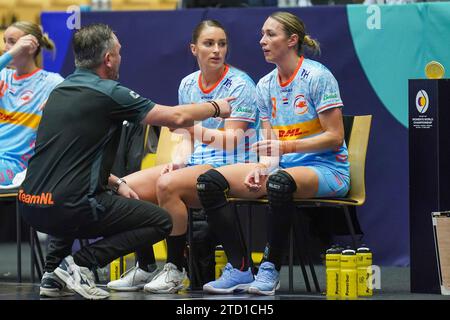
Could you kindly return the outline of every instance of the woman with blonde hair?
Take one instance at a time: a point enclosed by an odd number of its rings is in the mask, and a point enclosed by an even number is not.
[[[260,154],[260,162],[256,164],[239,164],[212,169],[199,176],[197,187],[200,201],[207,214],[210,228],[215,234],[224,248],[229,261],[247,261],[248,254],[234,230],[233,212],[227,202],[227,196],[254,199],[267,196],[271,208],[268,225],[268,241],[263,260],[255,280],[250,271],[242,268],[240,263],[231,263],[226,265],[221,278],[204,285],[203,289],[210,293],[229,293],[241,291],[265,295],[273,295],[279,286],[279,273],[287,243],[292,214],[295,210],[293,198],[328,197],[342,197],[348,192],[350,179],[347,148],[344,141],[344,130],[341,110],[343,106],[336,79],[327,68],[318,62],[305,58],[303,52],[305,48],[313,52],[319,52],[319,44],[306,34],[303,22],[293,14],[286,12],[275,12],[267,18],[262,28],[260,44],[267,62],[275,64],[276,68],[258,82],[256,90],[256,104],[259,110],[264,139],[251,147]]]
[[[54,44],[42,30],[40,26],[30,22],[20,21],[14,23],[5,30],[4,37],[4,48],[5,52],[0,58],[0,186],[5,188],[16,187],[21,184],[25,175],[20,173],[24,172],[28,166],[28,161],[34,153],[37,129],[40,122],[44,106],[51,92],[63,79],[59,74],[43,70],[38,65],[39,55],[42,49],[55,50]],[[46,272],[42,278],[40,294],[44,296],[58,296],[70,294],[67,290],[59,290],[66,286],[52,273]]]
[[[20,21],[14,23],[5,30],[4,37],[4,48],[5,52],[0,58],[0,143],[1,147],[0,154],[0,186],[11,185],[14,177],[27,168],[28,159],[33,155],[37,128],[39,124],[43,107],[52,89],[64,79],[59,74],[45,71],[38,66],[37,60],[42,48],[54,51],[54,44],[42,30],[40,26],[30,22]]]

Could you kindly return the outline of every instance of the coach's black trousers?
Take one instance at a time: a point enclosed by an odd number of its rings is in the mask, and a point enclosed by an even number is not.
[[[52,272],[59,264],[64,257],[71,254],[73,240],[79,238],[86,239],[93,239],[101,237],[103,238],[83,248],[73,254],[75,263],[88,268],[103,267],[117,258],[133,252],[143,252],[142,256],[145,256],[144,248],[164,239],[170,234],[172,227],[172,222],[168,213],[163,209],[151,203],[122,197],[106,192],[96,196],[95,198],[101,210],[97,210],[97,218],[93,214],[89,205],[83,204],[73,208],[58,206],[43,208],[19,203],[19,209],[24,219],[37,230],[51,235],[46,260],[45,271]]]

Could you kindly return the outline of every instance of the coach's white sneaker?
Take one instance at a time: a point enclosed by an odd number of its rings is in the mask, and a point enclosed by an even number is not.
[[[144,286],[144,291],[154,293],[176,293],[180,290],[184,288],[183,284],[186,274],[185,270],[179,271],[175,265],[171,263],[167,263],[159,274],[155,276],[153,280],[149,283]]]
[[[108,288],[118,291],[137,291],[143,289],[145,285],[151,281],[159,273],[159,269],[157,267],[154,271],[150,272],[145,271],[137,266],[135,266],[129,270],[124,273],[120,278],[120,279],[109,282],[107,285]]]
[[[87,299],[96,300],[101,299],[105,299],[109,297],[109,293],[106,291],[96,287],[93,273],[88,268],[79,266],[73,262],[73,256],[68,256],[64,258],[59,267],[54,270],[54,273],[66,284],[68,288],[76,292],[82,296]]]
[[[53,272],[45,272],[42,278],[40,286],[40,297],[48,297],[55,298],[60,297],[71,296],[75,294],[75,292],[67,288],[66,284]]]

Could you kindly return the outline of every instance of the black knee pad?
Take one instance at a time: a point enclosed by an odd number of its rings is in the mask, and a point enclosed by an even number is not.
[[[197,182],[197,190],[200,201],[204,209],[210,214],[212,209],[216,209],[224,206],[228,203],[226,193],[228,192],[229,186],[228,182],[223,175],[214,169],[211,169],[206,172],[198,177]]]
[[[270,175],[268,179],[266,184],[267,190],[267,194],[269,201],[272,206],[277,207],[284,206],[292,203],[293,198],[293,194],[297,189],[296,183],[292,176],[285,171],[279,170],[274,174]]]

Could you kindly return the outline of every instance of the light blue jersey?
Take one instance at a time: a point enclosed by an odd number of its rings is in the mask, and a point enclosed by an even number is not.
[[[58,74],[39,69],[30,74],[19,76],[16,75],[15,70],[9,69],[4,69],[0,71],[0,185],[9,185],[16,174],[27,168],[29,158],[33,155],[37,129],[42,115],[42,109],[50,93],[56,85],[63,81],[63,78]]]
[[[253,81],[247,74],[233,67],[226,65],[224,73],[221,79],[213,86],[206,90],[202,87],[200,70],[185,77],[181,82],[179,88],[179,104],[202,103],[211,100],[221,99],[232,96],[237,98],[230,103],[232,111],[230,117],[225,120],[221,118],[209,118],[201,122],[202,127],[212,129],[223,130],[225,121],[244,121],[249,123],[245,137],[241,139],[237,149],[232,152],[227,152],[221,149],[216,149],[195,139],[193,152],[188,162],[188,165],[210,164],[215,167],[242,162],[256,162],[256,155],[248,151],[250,145],[258,140],[255,129],[258,121],[256,104],[255,99],[255,85]]]
[[[262,121],[270,121],[272,128],[276,130],[280,140],[306,139],[321,134],[323,130],[319,121],[318,114],[326,110],[343,107],[337,82],[331,72],[324,66],[318,62],[301,57],[296,70],[290,79],[285,83],[280,83],[277,68],[265,76],[257,83],[257,103]],[[337,177],[348,181],[349,173],[349,167],[347,147],[345,143],[336,150],[312,153],[291,153],[282,155],[280,162],[280,168],[286,168],[300,166],[323,167],[328,168],[338,173]]]

